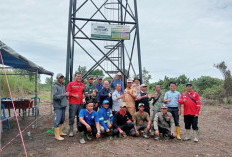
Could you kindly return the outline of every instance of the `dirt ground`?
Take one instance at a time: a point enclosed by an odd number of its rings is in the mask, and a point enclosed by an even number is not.
[[[28,156],[42,157],[60,157],[65,156],[92,157],[90,156],[99,157],[117,156],[124,157],[144,156],[148,157],[153,156],[182,156],[187,157],[214,156],[224,156],[222,157],[232,156],[232,106],[203,106],[199,118],[199,142],[195,143],[192,141],[184,141],[164,139],[163,140],[155,141],[153,137],[146,139],[139,137],[131,137],[110,139],[106,137],[102,138],[99,140],[87,141],[88,144],[80,145],[76,133],[74,137],[65,137],[65,141],[56,141],[53,134],[47,134],[46,131],[51,128],[53,119],[49,102],[42,102],[40,109],[40,116],[38,122],[38,126],[35,130],[31,126],[23,132],[23,136],[28,154]],[[20,136],[10,144],[0,152],[0,157],[10,157],[25,156]],[[4,128],[4,131],[2,135],[2,147],[7,144],[10,140],[18,134],[18,130],[15,118],[10,120],[11,127],[10,131],[6,129],[6,123],[3,124]],[[23,131],[34,119],[33,117],[26,117],[26,121],[19,117],[20,125]],[[181,125],[181,137],[184,138],[184,132],[183,115],[180,119]],[[65,122],[66,126],[65,132],[68,130],[68,117]],[[31,135],[26,134],[30,130]]]

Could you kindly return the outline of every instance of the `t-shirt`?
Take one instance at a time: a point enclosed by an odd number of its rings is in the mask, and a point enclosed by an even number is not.
[[[74,81],[70,82],[67,86],[66,91],[69,92],[69,104],[74,104],[78,105],[83,104],[83,97],[84,89],[85,85],[81,82]],[[80,97],[76,98],[70,95],[72,95],[72,94],[76,95],[77,93],[79,96]]]
[[[98,113],[95,111],[94,110],[90,113],[86,110],[88,109],[81,109],[81,110],[78,117],[83,117],[83,118],[87,124],[91,125],[95,125],[96,122],[100,122],[99,121]]]
[[[141,115],[139,112],[136,112],[133,116],[133,120],[136,121],[136,125],[146,125],[149,121],[149,114],[147,112],[143,112]]]

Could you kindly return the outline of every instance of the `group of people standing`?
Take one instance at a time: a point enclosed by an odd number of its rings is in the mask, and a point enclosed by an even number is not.
[[[179,117],[181,114],[181,105],[184,105],[184,118],[186,133],[184,140],[191,140],[190,130],[192,126],[194,133],[194,141],[198,143],[198,117],[200,110],[200,97],[198,93],[193,91],[191,83],[186,84],[186,93],[180,94],[176,89],[176,85],[173,81],[169,83],[170,91],[162,93],[160,84],[155,86],[155,91],[149,96],[147,92],[145,83],[140,85],[140,79],[136,77],[134,79],[128,78],[126,88],[121,80],[122,76],[120,72],[112,79],[111,83],[104,81],[99,77],[96,84],[94,84],[94,76],[88,76],[86,85],[81,82],[82,78],[81,73],[75,73],[75,80],[69,83],[66,88],[62,83],[64,77],[61,73],[57,74],[57,82],[54,83],[52,92],[53,94],[54,118],[55,138],[58,140],[63,140],[63,136],[68,135],[63,132],[63,126],[65,118],[65,110],[69,103],[69,136],[74,137],[74,121],[76,116],[77,129],[79,136],[80,143],[85,143],[85,136],[89,141],[94,137],[99,138],[104,135],[124,137],[128,135],[137,136],[141,135],[146,138],[156,135],[155,136],[156,141],[162,136],[167,136],[171,139],[176,138],[180,140],[180,132]],[[153,106],[153,113],[150,117],[150,106]]]

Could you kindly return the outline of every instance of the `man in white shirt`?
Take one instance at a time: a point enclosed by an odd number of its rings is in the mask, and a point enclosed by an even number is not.
[[[116,90],[113,92],[112,97],[113,102],[112,111],[112,112],[114,116],[116,112],[120,110],[120,107],[123,101],[123,92],[121,92],[121,87],[122,89],[121,84],[116,84]]]

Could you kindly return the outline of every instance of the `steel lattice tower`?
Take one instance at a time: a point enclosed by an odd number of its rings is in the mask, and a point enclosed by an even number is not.
[[[94,63],[87,73],[82,76],[84,80],[94,69],[101,68],[105,74],[111,77],[117,72],[121,72],[123,76],[124,84],[126,83],[126,79],[129,77],[130,73],[134,76],[139,76],[142,84],[142,74],[141,55],[140,46],[139,25],[138,21],[137,0],[70,0],[69,10],[68,29],[67,53],[66,68],[66,84],[70,81],[72,81],[73,73],[73,63],[75,51],[79,53],[85,54],[90,57],[90,60],[95,62]],[[109,39],[95,38],[91,37],[90,32],[91,28],[91,24],[119,25],[130,26],[130,40],[118,39]],[[107,63],[106,67],[103,65]],[[111,67],[111,70],[108,68]],[[77,46],[79,50],[77,50]],[[82,59],[78,57],[78,59]]]

